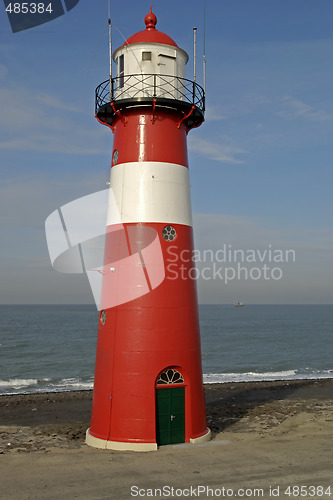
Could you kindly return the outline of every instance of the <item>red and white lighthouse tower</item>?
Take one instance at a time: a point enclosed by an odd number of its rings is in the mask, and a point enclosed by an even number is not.
[[[204,119],[204,91],[199,85],[185,78],[185,66],[189,57],[170,37],[156,29],[157,17],[150,11],[145,18],[146,28],[130,37],[113,55],[117,68],[117,76],[96,88],[96,117],[102,123],[109,126],[114,134],[111,171],[109,212],[107,222],[101,307],[98,336],[91,424],[86,437],[87,444],[98,448],[144,451],[155,450],[159,445],[183,442],[196,442],[209,439],[211,433],[206,424],[205,402],[202,375],[200,339],[197,299],[192,260],[193,243],[187,149],[187,134],[191,129],[200,125]],[[114,205],[121,219],[114,217]]]

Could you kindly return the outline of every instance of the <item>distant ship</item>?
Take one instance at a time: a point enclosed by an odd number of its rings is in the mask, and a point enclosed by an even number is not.
[[[244,306],[244,303],[238,302],[239,303],[235,304],[235,307],[240,307]]]

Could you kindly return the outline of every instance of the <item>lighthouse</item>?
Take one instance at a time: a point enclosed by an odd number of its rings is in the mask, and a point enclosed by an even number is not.
[[[195,443],[210,439],[210,431],[207,427],[202,372],[199,323],[195,275],[192,262],[193,242],[187,145],[187,133],[204,122],[204,91],[198,84],[185,78],[185,67],[189,56],[168,35],[156,29],[157,18],[151,9],[144,19],[146,28],[129,37],[112,55],[118,71],[116,76],[99,85],[96,90],[96,119],[113,131],[109,205],[106,228],[105,247],[91,422],[86,434],[86,444],[105,449],[143,451],[157,450],[158,446],[186,442]]]

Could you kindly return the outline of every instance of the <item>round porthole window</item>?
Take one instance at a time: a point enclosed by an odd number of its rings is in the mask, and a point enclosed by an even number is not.
[[[101,322],[104,326],[106,322],[106,311],[104,310],[102,310],[100,318],[101,320]]]
[[[113,165],[116,165],[118,161],[119,155],[118,150],[114,150],[113,156],[112,159]]]
[[[177,234],[175,229],[173,226],[167,225],[169,226],[165,226],[162,232],[162,234],[163,238],[167,241],[173,241],[176,237]]]

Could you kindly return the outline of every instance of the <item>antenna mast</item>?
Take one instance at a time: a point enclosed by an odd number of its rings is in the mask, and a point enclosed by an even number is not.
[[[110,87],[110,101],[111,101],[113,97],[112,92],[112,46],[111,31],[111,27],[110,8],[110,0],[108,2],[108,15],[109,35],[109,67]]]
[[[196,81],[196,34],[197,28],[195,27],[193,28],[194,44],[194,84]]]
[[[205,56],[206,51],[205,47],[206,29],[206,0],[204,0],[204,38],[203,57],[203,81],[204,93],[206,93],[206,54]]]

